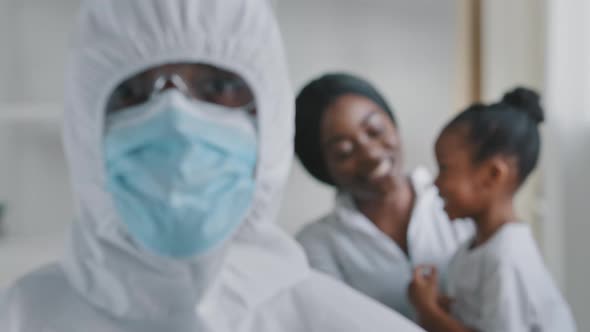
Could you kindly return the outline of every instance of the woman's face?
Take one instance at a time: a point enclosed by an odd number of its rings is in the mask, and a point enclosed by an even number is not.
[[[320,135],[323,157],[330,175],[338,188],[350,193],[357,199],[369,199],[382,196],[394,188],[403,175],[401,143],[398,131],[391,119],[383,109],[371,100],[363,96],[354,94],[347,94],[339,97],[330,105],[324,114],[320,128]]]

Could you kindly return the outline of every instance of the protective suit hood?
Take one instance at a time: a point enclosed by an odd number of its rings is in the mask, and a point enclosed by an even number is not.
[[[66,78],[66,98],[64,141],[77,203],[77,220],[73,227],[67,256],[63,263],[68,280],[81,295],[93,304],[115,316],[141,320],[146,318],[158,320],[192,312],[199,303],[216,291],[234,292],[237,298],[243,299],[242,307],[246,309],[266,300],[304,278],[309,270],[300,249],[273,224],[292,158],[293,104],[280,35],[269,4],[261,0],[223,0],[207,1],[185,0],[101,0],[83,2]],[[111,195],[106,191],[103,149],[105,110],[108,98],[117,85],[134,74],[159,64],[189,62],[210,64],[237,73],[250,85],[256,99],[259,142],[255,195],[247,216],[231,239],[205,255],[183,260],[173,260],[153,255],[133,243],[115,210]]]

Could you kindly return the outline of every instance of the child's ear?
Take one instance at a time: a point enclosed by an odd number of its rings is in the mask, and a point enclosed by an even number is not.
[[[483,177],[483,183],[486,188],[493,188],[505,183],[509,180],[510,176],[510,166],[508,161],[505,157],[497,156],[496,157],[492,157],[485,162],[484,172]]]

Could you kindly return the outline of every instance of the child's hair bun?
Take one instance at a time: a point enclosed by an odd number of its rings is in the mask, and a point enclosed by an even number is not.
[[[538,93],[533,90],[526,88],[522,87],[518,87],[513,90],[508,92],[504,95],[502,99],[502,103],[510,106],[514,108],[519,111],[526,113],[534,122],[538,124],[542,123],[545,119],[544,111],[540,104],[540,97]]]

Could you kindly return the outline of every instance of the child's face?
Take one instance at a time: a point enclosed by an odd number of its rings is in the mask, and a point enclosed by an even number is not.
[[[462,218],[475,218],[482,209],[484,202],[481,184],[481,171],[479,165],[474,165],[470,147],[466,140],[467,134],[466,128],[458,127],[445,130],[437,140],[435,149],[436,157],[439,168],[439,173],[435,183],[445,204],[444,208],[451,220]]]

